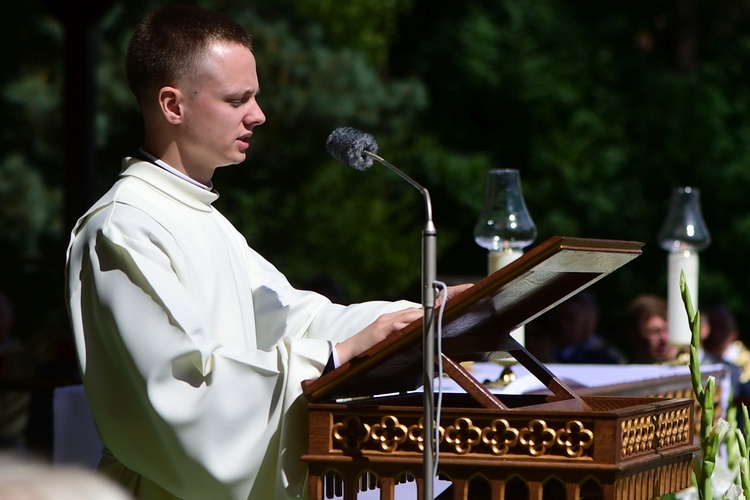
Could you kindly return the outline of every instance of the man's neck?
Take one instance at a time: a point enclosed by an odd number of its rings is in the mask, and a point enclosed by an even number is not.
[[[207,184],[199,181],[186,174],[187,173],[176,168],[163,159],[158,157],[149,151],[144,147],[140,148],[140,152],[151,162],[169,172],[197,186],[207,190],[212,190],[213,186],[210,180]]]

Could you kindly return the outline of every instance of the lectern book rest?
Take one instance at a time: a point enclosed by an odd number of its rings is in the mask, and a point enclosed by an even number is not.
[[[441,355],[445,374],[458,383],[467,393],[446,395],[441,417],[434,425],[438,430],[439,473],[452,482],[452,498],[559,498],[646,499],[689,486],[691,461],[696,449],[693,443],[693,400],[686,399],[579,396],[511,337],[510,333],[641,255],[643,243],[636,242],[554,236],[450,300],[443,311]],[[330,498],[323,478],[334,476],[343,486],[343,499],[355,499],[363,476],[375,477],[383,500],[393,498],[394,484],[411,478],[419,487],[425,482],[421,467],[424,444],[421,393],[414,391],[422,386],[422,323],[420,319],[348,362],[317,379],[303,382],[303,390],[308,402],[310,436],[307,454],[303,458],[310,466],[309,499]],[[549,395],[499,395],[491,393],[464,368],[461,362],[499,359],[513,357],[551,390]]]

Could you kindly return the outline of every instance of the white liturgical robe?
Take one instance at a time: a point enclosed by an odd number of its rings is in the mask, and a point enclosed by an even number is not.
[[[234,227],[212,205],[219,195],[194,185],[150,163],[129,157],[116,184],[81,218],[73,231],[67,257],[67,298],[81,372],[99,433],[106,448],[100,468],[140,498],[220,499],[225,498],[284,499],[303,495],[307,468],[300,458],[306,447],[307,435],[305,405],[300,382],[319,376],[331,352],[331,343],[354,335],[384,313],[416,305],[409,302],[369,302],[347,306],[337,305],[317,293],[295,290],[278,270],[252,249]]]

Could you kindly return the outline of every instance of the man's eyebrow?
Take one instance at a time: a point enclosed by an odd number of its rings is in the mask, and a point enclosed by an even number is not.
[[[234,92],[228,92],[226,97],[233,99],[244,99],[254,97],[260,93],[260,89],[248,89],[244,90],[238,90]]]

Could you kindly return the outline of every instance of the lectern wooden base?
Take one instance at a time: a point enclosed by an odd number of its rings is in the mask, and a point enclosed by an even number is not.
[[[534,500],[613,499],[646,500],[690,486],[691,462],[697,448],[693,443],[694,400],[638,397],[579,396],[510,336],[511,332],[640,255],[642,243],[632,242],[553,237],[447,302],[441,328],[442,352],[436,361],[442,361],[445,373],[465,390],[465,394],[446,394],[437,426],[438,474],[450,480],[453,500],[481,499]],[[409,477],[416,482],[420,500],[424,478],[423,394],[408,394],[422,385],[422,320],[411,324],[364,353],[318,379],[303,382],[304,393],[309,402],[309,453],[303,457],[310,467],[310,500],[328,498],[324,478],[331,476],[341,486],[344,500],[355,500],[363,477],[376,478],[383,500],[394,498],[394,484]],[[511,356],[546,386],[552,395],[495,396],[462,367],[461,361],[487,361]],[[375,397],[379,394],[402,394],[397,397]]]
[[[466,395],[447,395],[439,427],[439,474],[453,483],[451,499],[609,499],[646,500],[690,486],[692,457],[697,448],[693,442],[693,401],[689,399],[591,397],[583,398],[591,410],[571,409],[576,404],[568,400],[544,402],[538,398],[523,396],[503,399],[509,410],[501,411],[478,408]],[[309,453],[304,458],[310,466],[309,500],[332,498],[332,487],[326,487],[324,478],[338,478],[345,500],[355,499],[363,484],[377,481],[381,500],[394,499],[394,485],[408,476],[416,480],[420,499],[422,480],[422,424],[421,394],[407,397],[387,398],[375,402],[340,404],[311,404]]]

